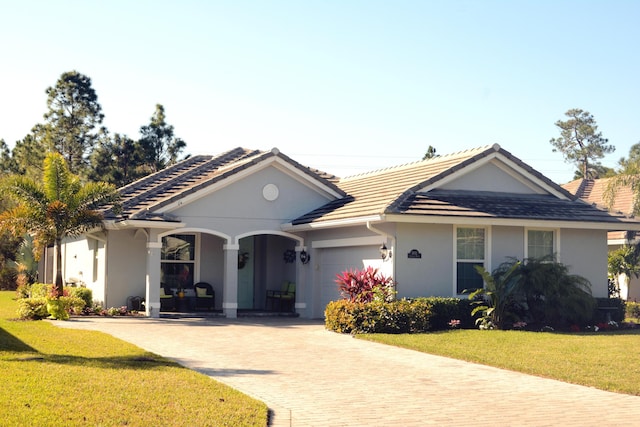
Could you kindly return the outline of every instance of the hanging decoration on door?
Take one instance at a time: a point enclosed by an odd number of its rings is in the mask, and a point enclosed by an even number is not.
[[[249,260],[249,256],[248,252],[243,252],[238,254],[238,269],[243,269],[245,266],[247,261]]]
[[[293,250],[289,250],[291,249],[284,251],[284,259],[285,263],[294,263],[296,258],[296,252]]]

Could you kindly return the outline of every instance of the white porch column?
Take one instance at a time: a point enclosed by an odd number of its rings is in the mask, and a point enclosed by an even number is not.
[[[303,318],[311,317],[307,309],[307,300],[306,296],[307,292],[306,273],[307,270],[311,264],[310,260],[307,264],[303,264],[300,259],[300,253],[303,251],[307,251],[307,256],[311,257],[305,246],[296,246],[295,250],[296,252],[296,283],[295,306],[295,311]]]
[[[238,300],[238,260],[239,244],[228,244],[223,245],[224,255],[223,297],[222,305],[223,311],[227,318],[237,318]]]
[[[161,263],[161,253],[162,243],[155,241],[149,241],[147,244],[146,271],[146,289],[145,300],[146,302],[145,309],[147,317],[159,317],[160,309],[160,292],[161,270],[160,261]]]

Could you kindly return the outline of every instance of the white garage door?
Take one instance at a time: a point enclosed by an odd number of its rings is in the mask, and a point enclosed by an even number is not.
[[[335,281],[336,275],[350,269],[362,269],[369,265],[376,267],[381,263],[379,250],[377,246],[361,246],[355,247],[326,248],[321,250],[320,273],[320,307],[318,307],[319,314],[322,315],[327,304],[331,301],[342,299]]]

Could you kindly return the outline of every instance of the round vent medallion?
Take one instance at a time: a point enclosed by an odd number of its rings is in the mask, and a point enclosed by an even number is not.
[[[268,184],[263,187],[263,196],[266,200],[271,201],[273,201],[277,199],[279,195],[279,191],[278,187],[274,184]]]

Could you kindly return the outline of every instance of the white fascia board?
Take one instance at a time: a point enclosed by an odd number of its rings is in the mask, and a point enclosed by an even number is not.
[[[387,214],[385,219],[389,222],[427,224],[483,225],[508,226],[537,227],[552,228],[585,229],[613,231],[640,231],[640,222],[636,223],[614,223],[592,222],[545,220],[521,219],[510,219],[486,217],[462,217],[440,216],[427,216],[409,215]]]
[[[374,216],[360,217],[328,221],[324,221],[316,223],[310,223],[297,225],[293,225],[290,223],[282,224],[281,229],[285,231],[306,231],[319,229],[332,228],[345,227],[357,225],[366,225],[367,222],[377,222],[384,221],[384,216],[378,215],[372,215]]]
[[[370,246],[380,246],[382,239],[377,235],[375,236],[360,237],[348,238],[336,239],[320,240],[316,240],[311,242],[311,247],[315,249],[343,247]]]
[[[275,163],[278,169],[290,175],[298,178],[298,180],[310,188],[318,192],[329,199],[338,199],[343,197],[342,195],[332,188],[326,185],[320,181],[292,165],[279,157],[275,157],[268,159]]]
[[[159,221],[137,220],[127,220],[118,222],[114,221],[110,221],[105,223],[105,228],[114,230],[129,229],[140,228],[163,229],[171,229],[182,228],[186,226],[186,224],[182,222],[165,222]]]
[[[170,212],[182,206],[193,202],[209,195],[221,189],[239,181],[253,174],[270,166],[274,166],[283,172],[295,178],[300,182],[319,193],[329,200],[343,197],[334,190],[309,176],[275,155],[264,160],[259,163],[243,169],[213,184],[207,186],[198,191],[189,194],[161,208],[154,211],[158,213],[165,213]],[[149,209],[153,209],[152,205]]]
[[[493,152],[485,157],[472,163],[461,169],[440,179],[433,183],[420,189],[419,192],[427,192],[456,180],[462,176],[474,170],[479,168],[488,163],[496,157],[497,153]]]
[[[489,163],[493,164],[497,167],[534,191],[539,194],[549,193],[563,200],[569,200],[566,196],[550,186],[546,183],[527,171],[517,164],[498,152],[494,152],[479,160],[421,189],[420,192],[427,192],[447,184]]]
[[[566,195],[551,186],[547,183],[537,177],[521,167],[511,160],[507,158],[503,155],[497,152],[497,155],[503,163],[509,166],[513,171],[517,171],[520,175],[530,182],[541,188],[545,191],[555,196],[560,199],[567,200],[571,200]],[[526,181],[522,181],[520,182],[526,183]],[[512,173],[511,175],[515,177]]]

